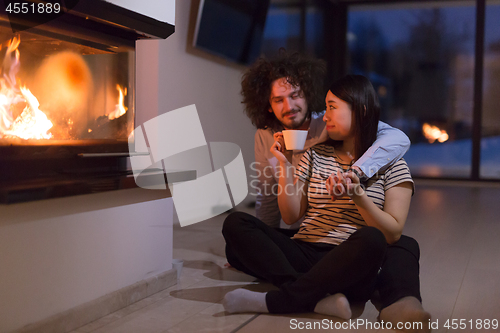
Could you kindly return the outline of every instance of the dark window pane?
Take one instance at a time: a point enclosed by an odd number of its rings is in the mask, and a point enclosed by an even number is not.
[[[305,22],[302,22],[302,13],[303,7],[301,1],[280,1],[272,0],[268,12],[263,37],[263,42],[261,50],[262,54],[270,58],[275,57],[281,47],[291,52],[297,51],[312,56],[321,58],[323,50],[323,41],[324,19],[325,11],[323,7],[325,5],[320,1],[307,1],[305,8]],[[304,45],[301,44],[303,40]]]
[[[487,2],[485,24],[485,46],[483,88],[483,103],[482,126],[480,177],[500,179],[500,24],[500,4],[496,1]]]
[[[410,138],[412,145],[405,157],[414,175],[437,177],[470,177],[471,165],[471,131],[472,127],[475,11],[474,2],[455,2],[451,4],[445,2],[363,6],[350,6],[348,20],[348,72],[365,75],[371,80],[379,94],[382,107],[382,120],[403,130]],[[430,128],[428,135],[423,131]]]
[[[301,21],[301,16],[300,7],[296,6],[286,7],[277,7],[271,3],[267,16],[263,39],[262,50],[261,48],[263,54],[272,58],[278,53],[279,48],[283,47],[290,51],[299,51],[300,47]]]

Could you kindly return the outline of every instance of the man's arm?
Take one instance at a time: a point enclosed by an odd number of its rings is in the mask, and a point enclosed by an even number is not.
[[[404,132],[380,121],[379,120],[377,138],[371,147],[355,162],[353,166],[359,168],[367,178],[370,178],[381,169],[393,164],[400,159],[401,159],[410,147],[410,141]]]
[[[255,135],[255,144],[254,148],[255,154],[255,165],[254,169],[256,173],[256,178],[251,181],[251,188],[257,192],[255,210],[256,208],[256,217],[258,218],[268,225],[272,227],[278,228],[280,224],[281,216],[279,209],[276,190],[277,190],[277,182],[274,176],[274,169],[271,165],[266,155],[269,155],[270,146],[268,141],[267,134],[269,134],[273,143],[272,135],[259,129]]]

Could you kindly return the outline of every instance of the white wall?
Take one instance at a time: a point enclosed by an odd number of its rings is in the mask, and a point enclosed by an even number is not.
[[[154,18],[159,21],[166,22],[173,25],[175,24],[175,0],[110,0],[104,0],[106,1],[150,17]]]
[[[143,196],[154,198],[142,189],[134,189],[9,205],[0,205],[0,332],[9,332],[57,314],[171,269],[172,249],[172,198],[137,203],[137,198]]]
[[[243,112],[240,93],[242,72],[247,69],[190,47],[196,16],[196,8],[191,8],[191,4],[199,1],[177,0],[175,5],[176,11],[176,20],[175,33],[165,40],[157,40],[152,42],[158,44],[159,54],[159,112],[164,113],[188,105],[195,104],[198,111],[207,142],[232,142],[237,144],[241,147],[248,175],[250,163],[255,159],[253,150],[255,129],[248,118]]]
[[[192,42],[199,0],[177,0],[175,6],[175,14],[176,18],[175,33],[166,39],[144,40],[137,41],[137,60],[143,74],[142,79],[138,77],[137,86],[137,94],[143,98],[142,102],[138,99],[136,104],[137,110],[136,124],[141,124],[157,115],[143,104],[151,105],[156,103],[159,115],[195,103],[207,142],[232,142],[238,144],[242,150],[248,177],[253,173],[249,166],[254,160],[254,141],[255,129],[248,118],[243,112],[240,93],[241,85],[241,77],[246,67],[231,62],[194,48]]]

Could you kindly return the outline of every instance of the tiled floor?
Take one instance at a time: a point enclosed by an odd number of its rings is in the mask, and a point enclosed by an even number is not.
[[[464,329],[448,330],[462,332],[500,332],[500,328],[486,328],[486,320],[500,320],[500,185],[457,184],[427,181],[417,181],[417,187],[404,233],[414,237],[419,241],[421,249],[421,289],[425,309],[431,313],[436,332],[446,332],[445,323],[447,319],[457,319],[468,326]],[[243,314],[231,315],[225,313],[220,302],[226,292],[242,286],[261,291],[269,290],[270,285],[254,282],[253,277],[225,268],[224,243],[220,231],[225,214],[207,221],[183,228],[174,227],[174,257],[184,259],[184,266],[179,284],[72,332],[116,333],[231,332],[281,332],[298,331],[291,321],[295,319],[305,325],[326,319],[333,320],[333,326],[339,320],[314,314],[297,314],[284,316]],[[369,302],[360,318],[374,325],[378,312]],[[341,329],[335,331],[348,332],[391,332],[361,326],[357,329]],[[329,330],[323,327],[305,330],[309,332]],[[243,207],[239,209],[252,212],[251,208]],[[482,329],[477,325],[481,319]]]

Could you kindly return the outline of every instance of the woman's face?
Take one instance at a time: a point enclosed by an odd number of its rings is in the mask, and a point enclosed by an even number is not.
[[[328,92],[325,100],[326,102],[326,111],[323,117],[323,120],[326,124],[326,128],[330,138],[334,140],[342,141],[348,139],[352,134],[352,113],[350,104],[342,100],[329,91]]]

